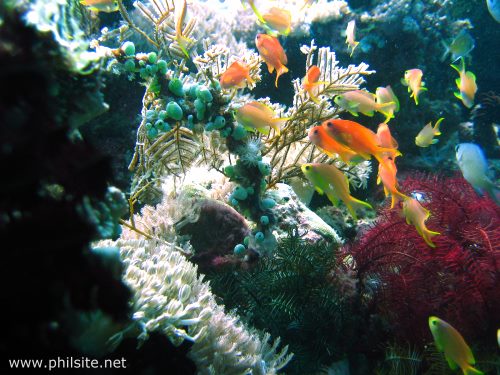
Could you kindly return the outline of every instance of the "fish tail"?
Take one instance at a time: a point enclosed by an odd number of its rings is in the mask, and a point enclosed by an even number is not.
[[[440,235],[440,233],[438,232],[432,231],[424,227],[422,231],[419,233],[427,244],[431,247],[435,248],[436,246],[431,240],[433,236]]]
[[[445,49],[444,53],[443,54],[440,59],[441,62],[444,62],[446,58],[446,56],[450,53],[449,46],[443,41],[442,40],[442,44]]]
[[[266,22],[263,18],[261,14],[256,7],[254,2],[253,0],[249,0],[248,2],[255,15],[256,15],[258,19],[262,24],[266,24]]]
[[[496,204],[500,206],[500,190],[495,186],[493,182],[492,182],[490,183],[489,183],[485,190],[491,198]]]
[[[463,371],[464,375],[483,375],[485,374],[481,371],[476,369],[471,366],[469,366],[463,369]]]
[[[358,46],[359,42],[354,42],[354,46],[353,44],[351,52],[350,55],[351,58],[352,56],[354,51],[357,46]]]
[[[439,118],[434,127],[435,132],[436,131],[435,135],[441,135],[441,133],[439,129],[439,127],[440,123],[445,119],[443,118]]]
[[[345,202],[347,208],[354,220],[357,220],[356,210],[364,208],[373,209],[373,207],[368,203],[357,199],[351,196],[350,196],[348,202]]]
[[[277,89],[278,85],[278,80],[281,75],[287,73],[289,71],[287,67],[283,65],[281,65],[277,70],[276,68],[277,73],[275,82],[275,86]]]

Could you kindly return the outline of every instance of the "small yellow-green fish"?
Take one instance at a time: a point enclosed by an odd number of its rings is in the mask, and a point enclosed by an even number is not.
[[[422,91],[426,91],[428,89],[424,87],[425,83],[422,80],[423,74],[422,70],[418,69],[412,69],[405,71],[404,77],[401,81],[403,85],[408,86],[408,92],[412,92],[410,96],[414,98],[416,105],[418,105],[418,97]]]
[[[291,30],[291,22],[292,18],[291,13],[287,10],[275,7],[271,7],[268,12],[262,15],[265,22],[261,23],[263,27],[267,29],[269,34],[274,36],[281,35],[287,36]]]
[[[390,117],[390,113],[385,110],[388,108],[392,108],[394,104],[393,102],[383,103],[377,103],[375,95],[369,92],[361,90],[353,90],[337,96],[335,97],[334,101],[337,105],[345,110],[349,111],[352,115],[357,116],[359,112],[367,116],[373,116],[374,112],[377,111],[383,114],[387,117]]]
[[[100,11],[108,13],[114,12],[119,10],[118,4],[116,0],[80,0],[80,3],[88,8],[93,11],[98,12]]]
[[[458,60],[458,59],[467,55],[471,52],[475,45],[474,40],[470,34],[464,29],[454,38],[450,45],[446,45],[443,41],[444,48],[445,46],[445,51],[441,58],[441,61],[444,61],[447,55],[451,54],[452,63]]]
[[[436,246],[431,240],[432,237],[441,233],[432,231],[426,227],[425,222],[430,216],[430,211],[425,208],[415,199],[407,196],[403,203],[403,215],[405,216],[407,224],[413,225],[416,229],[418,233],[431,248]]]
[[[431,122],[425,125],[423,129],[419,132],[415,139],[416,145],[420,147],[427,147],[438,142],[439,140],[433,138],[436,136],[441,135],[439,128],[440,123],[445,119],[441,117],[435,124],[433,128]]]
[[[334,205],[338,204],[339,199],[343,201],[354,220],[357,220],[356,209],[367,208],[372,209],[371,205],[355,198],[350,195],[349,182],[347,178],[339,169],[332,165],[317,163],[305,164],[300,167],[306,177],[314,186],[318,193],[322,194],[326,194],[328,198]]]
[[[346,30],[346,42],[350,48],[352,48],[350,55],[351,57],[353,53],[359,42],[355,40],[356,27],[355,20],[351,20],[348,24]]]
[[[194,43],[193,40],[183,35],[182,26],[184,22],[186,16],[187,10],[187,5],[186,0],[184,0],[179,16],[177,18],[175,30],[175,40],[181,49],[185,56],[189,59],[189,55],[188,48],[190,44]]]
[[[384,108],[382,113],[386,114],[385,124],[392,118],[394,118],[394,113],[399,111],[400,106],[399,101],[392,89],[390,85],[385,87],[378,87],[376,90],[376,100],[379,105],[390,104]]]
[[[454,94],[457,98],[461,100],[464,105],[468,108],[472,107],[474,103],[474,98],[477,91],[476,76],[471,72],[465,70],[465,63],[463,57],[461,59],[461,67],[454,65],[450,65],[461,75],[455,80],[459,92]]]
[[[239,108],[236,113],[236,120],[248,130],[256,130],[263,134],[267,135],[271,132],[269,128],[273,128],[278,136],[280,133],[279,124],[287,120],[289,118],[276,118],[273,109],[263,103],[256,101],[252,101]]]
[[[450,368],[453,370],[461,369],[464,375],[482,375],[482,372],[472,367],[475,363],[475,360],[471,350],[460,333],[451,325],[438,317],[430,316],[429,319],[429,326],[437,348],[439,352],[443,352]]]
[[[497,332],[497,341],[499,348],[500,346],[500,329],[498,329]]]

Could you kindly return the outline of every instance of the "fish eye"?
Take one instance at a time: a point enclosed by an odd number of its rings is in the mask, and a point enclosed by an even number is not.
[[[308,164],[305,168],[306,170],[310,170],[311,168]]]
[[[333,123],[332,122],[328,122],[327,125],[328,127],[332,127],[333,125]]]
[[[318,134],[318,130],[314,130],[313,134],[314,132],[314,134]]]

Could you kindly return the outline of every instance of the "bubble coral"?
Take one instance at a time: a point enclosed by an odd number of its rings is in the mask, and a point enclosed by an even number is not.
[[[420,344],[430,340],[427,324],[428,315],[439,315],[459,328],[464,336],[472,340],[477,339],[486,332],[493,332],[500,323],[500,291],[498,287],[500,280],[500,208],[487,197],[479,197],[462,177],[445,178],[416,175],[406,179],[402,184],[402,189],[405,193],[423,197],[421,203],[432,212],[428,225],[442,234],[435,237],[436,249],[429,248],[413,227],[408,226],[396,210],[383,209],[377,222],[354,244],[344,247],[340,266],[356,273],[361,297],[389,322],[397,339]]]

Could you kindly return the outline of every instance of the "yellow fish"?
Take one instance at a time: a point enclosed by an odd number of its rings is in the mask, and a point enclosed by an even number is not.
[[[286,36],[290,33],[291,29],[291,21],[292,17],[290,12],[287,10],[275,7],[269,9],[268,13],[263,14],[262,17],[265,22],[261,25],[267,29],[269,34],[274,36],[279,35],[277,34]]]
[[[352,115],[357,116],[359,112],[367,116],[373,116],[374,112],[377,111],[383,114],[386,118],[391,116],[389,112],[386,111],[387,108],[392,108],[394,104],[393,102],[381,103],[376,103],[376,95],[366,91],[360,90],[353,90],[337,96],[335,97],[334,101],[337,105],[345,110],[349,111]]]
[[[97,12],[101,11],[104,12],[109,13],[114,12],[119,10],[119,8],[118,4],[116,0],[80,0],[80,4],[81,4],[87,7],[91,10]]]
[[[441,117],[435,124],[433,128],[431,122],[425,125],[423,129],[419,132],[415,139],[415,144],[420,147],[427,147],[438,142],[440,140],[434,139],[434,135],[435,136],[441,135],[439,128],[440,123],[445,119]]]
[[[451,65],[452,69],[453,68],[459,73],[460,77],[455,80],[459,93],[454,93],[455,97],[461,100],[464,105],[468,108],[471,108],[474,104],[474,98],[477,91],[476,76],[471,72],[465,70],[465,64],[463,56],[461,59],[461,68],[455,65]]]
[[[390,85],[385,87],[378,87],[376,90],[376,100],[379,105],[386,104],[391,104],[384,108],[382,113],[385,114],[386,118],[384,122],[386,123],[392,118],[394,118],[394,113],[399,111],[400,106],[399,101],[392,89]]]
[[[367,208],[372,209],[371,205],[355,198],[350,195],[349,182],[346,176],[337,168],[334,165],[315,163],[313,164],[305,164],[300,167],[306,177],[314,186],[318,193],[322,194],[326,194],[328,198],[334,205],[338,204],[339,199],[343,201],[354,220],[357,220],[356,209]]]
[[[260,55],[264,60],[267,64],[269,73],[272,73],[275,69],[277,74],[276,77],[275,86],[278,87],[277,83],[280,76],[288,71],[288,68],[284,65],[287,64],[287,57],[278,39],[269,35],[263,34],[257,34],[255,41],[258,50]]]
[[[284,121],[288,120],[290,118],[276,118],[273,109],[263,103],[256,101],[252,101],[239,108],[236,113],[236,120],[248,130],[256,130],[263,134],[268,135],[270,132],[269,128],[273,128],[276,132],[280,136],[280,129],[279,124]]]
[[[356,28],[355,20],[351,20],[348,24],[346,30],[346,42],[350,48],[352,48],[350,55],[351,57],[356,47],[360,43],[355,40],[355,36]]]
[[[175,40],[178,44],[185,56],[189,59],[189,54],[188,49],[190,45],[195,42],[193,40],[183,35],[182,28],[186,15],[187,11],[187,5],[186,0],[184,0],[179,16],[177,18],[175,30]]]
[[[408,91],[413,93],[409,96],[414,98],[416,105],[418,105],[418,97],[422,91],[426,91],[428,89],[424,87],[425,83],[422,80],[423,74],[422,70],[418,69],[412,69],[405,71],[404,77],[401,81],[403,85],[408,86]]]
[[[419,202],[415,199],[407,196],[403,203],[403,213],[406,219],[407,224],[413,225],[416,229],[418,233],[431,248],[436,246],[431,240],[432,237],[441,233],[437,232],[431,231],[426,227],[425,222],[430,216],[430,211],[421,206]]]
[[[429,326],[437,348],[439,352],[443,352],[450,368],[453,370],[460,368],[464,375],[482,375],[482,372],[472,367],[475,363],[475,360],[471,350],[460,333],[451,325],[438,317],[430,316],[429,319]]]

